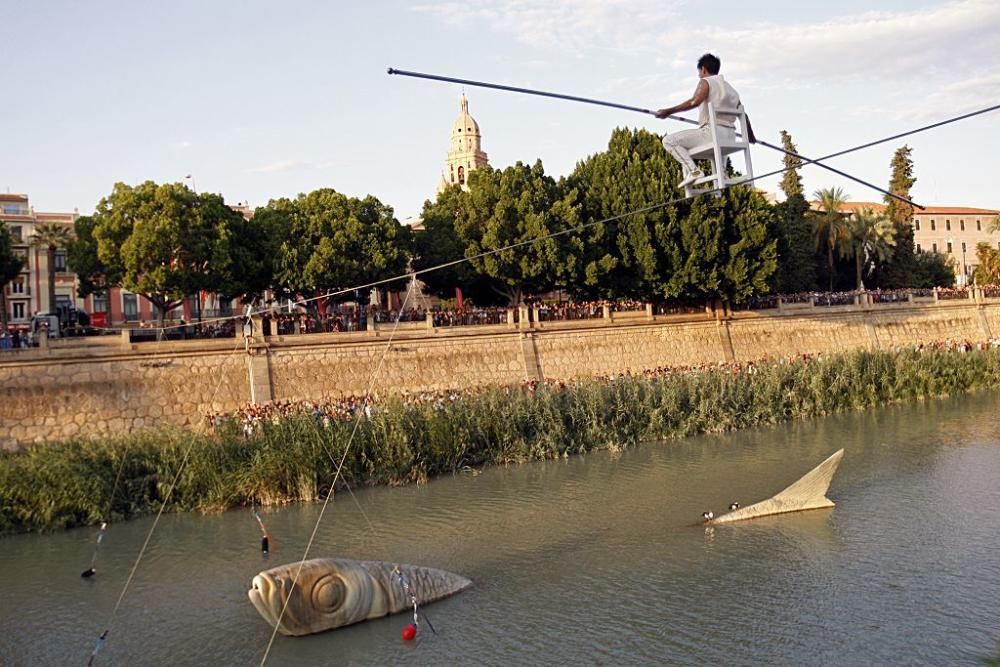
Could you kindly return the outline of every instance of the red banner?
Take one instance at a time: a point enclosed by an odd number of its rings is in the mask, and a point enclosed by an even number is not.
[[[96,312],[91,314],[90,318],[91,322],[91,326],[96,327],[100,327],[102,328],[107,326],[107,314],[103,312]]]

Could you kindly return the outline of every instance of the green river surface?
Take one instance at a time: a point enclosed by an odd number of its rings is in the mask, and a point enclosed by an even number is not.
[[[346,557],[427,565],[460,573],[475,581],[472,589],[424,608],[437,633],[424,624],[413,643],[400,639],[406,613],[304,638],[276,637],[266,662],[273,665],[971,665],[996,652],[1000,631],[1000,395],[989,393],[892,407],[728,434],[651,443],[618,454],[605,452],[559,461],[496,468],[439,479],[423,486],[367,489],[337,495],[323,518],[309,557]],[[259,530],[249,509],[214,515],[164,515],[128,588],[94,665],[259,665],[272,632],[246,598],[251,579],[260,570],[301,559],[322,505],[317,503],[269,509],[261,513],[277,546],[266,558],[259,550]],[[93,552],[97,528],[0,539],[0,665],[84,665],[112,614],[153,518],[111,524],[98,558],[96,577],[81,579]],[[712,528],[697,525],[703,510],[723,511],[734,499],[745,505],[772,496],[841,447],[846,454],[829,492],[837,507]]]

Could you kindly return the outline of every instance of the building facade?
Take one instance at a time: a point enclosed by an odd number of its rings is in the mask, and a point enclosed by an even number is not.
[[[479,125],[469,112],[467,99],[463,93],[460,102],[460,112],[452,127],[450,146],[446,159],[445,169],[440,178],[436,191],[438,195],[448,187],[458,184],[467,192],[469,174],[473,171],[488,165],[488,158],[481,146],[482,139]]]
[[[916,252],[934,252],[946,254],[953,262],[958,285],[962,286],[971,282],[971,277],[978,265],[976,252],[978,243],[986,243],[996,249],[1000,249],[1000,231],[993,231],[994,221],[1000,222],[1000,210],[953,206],[928,206],[925,210],[914,209],[912,220],[914,235],[914,247]],[[883,213],[886,208],[885,204],[876,202],[847,202],[840,210],[845,214],[850,215],[863,208],[870,208],[877,213]],[[819,210],[819,202],[811,202],[812,210]]]
[[[1000,214],[1000,210],[945,206],[930,206],[925,210],[915,210],[913,217],[915,250],[919,252],[941,252],[950,256],[955,263],[957,280],[960,285],[968,284],[978,264],[976,251],[979,243],[986,243],[995,249],[1000,249],[1000,233],[992,231],[994,224]]]
[[[144,297],[120,288],[112,288],[105,294],[95,294],[82,298],[77,295],[78,277],[68,269],[66,249],[58,249],[55,254],[55,303],[49,303],[49,271],[47,249],[31,244],[37,225],[54,224],[65,226],[72,234],[78,213],[37,213],[30,205],[28,196],[24,194],[0,194],[0,221],[7,225],[13,237],[15,251],[27,259],[21,274],[4,288],[8,323],[11,328],[26,329],[35,314],[74,308],[90,315],[93,326],[124,326],[155,322],[158,318],[157,308]],[[211,292],[185,298],[183,305],[168,312],[165,319],[175,321],[182,319],[190,323],[200,318],[226,317],[234,313],[234,300]],[[231,207],[249,219],[254,212],[246,202]]]
[[[52,224],[65,227],[71,232],[78,213],[56,213],[36,212],[30,204],[28,196],[23,194],[0,194],[0,221],[6,224],[11,234],[15,252],[25,258],[26,262],[19,276],[4,287],[8,324],[13,327],[26,327],[34,314],[42,312],[54,312],[61,308],[85,308],[85,301],[77,296],[77,277],[67,269],[67,257],[65,248],[57,249],[54,256],[55,275],[55,302],[50,304],[49,261],[47,249],[33,244],[33,237],[38,226]]]

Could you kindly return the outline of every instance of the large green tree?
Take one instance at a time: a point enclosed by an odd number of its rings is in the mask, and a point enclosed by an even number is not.
[[[79,216],[74,223],[74,237],[67,247],[67,264],[77,274],[78,282],[78,294],[81,298],[93,294],[105,294],[108,288],[121,283],[121,274],[107,275],[112,269],[104,264],[98,256],[98,244],[93,232],[97,220],[92,216]]]
[[[669,252],[672,270],[661,294],[665,297],[711,301],[719,300],[728,304],[739,303],[771,292],[772,277],[777,269],[776,215],[774,209],[759,191],[746,186],[729,186],[721,197],[703,196],[684,204],[675,225],[669,225],[657,239]]]
[[[785,201],[777,205],[778,270],[775,275],[776,292],[787,294],[813,290],[816,285],[816,268],[812,224],[809,218],[809,204],[804,195],[801,177],[798,170],[802,163],[802,159],[786,154],[783,160],[786,170],[780,185],[785,195]],[[782,144],[786,151],[797,154],[798,150],[789,133],[783,130],[781,134]]]
[[[908,286],[925,288],[940,287],[952,287],[956,282],[955,264],[953,259],[945,253],[933,252],[921,252],[916,254],[914,265],[915,269]]]
[[[469,206],[468,195],[459,185],[453,185],[442,191],[434,201],[425,201],[422,214],[422,229],[414,232],[414,255],[412,265],[416,271],[455,262],[459,263],[422,274],[420,278],[431,293],[443,298],[454,297],[456,288],[461,288],[463,295],[479,305],[496,304],[506,301],[499,281],[477,271],[470,263],[465,261],[465,245],[459,237],[455,227],[456,220],[463,215],[463,209]]]
[[[757,192],[742,186],[729,187],[721,197],[703,196],[685,201],[676,185],[681,175],[677,163],[667,159],[658,137],[646,131],[619,128],[613,132],[607,151],[591,156],[579,164],[567,181],[579,194],[588,228],[581,234],[586,250],[582,283],[598,296],[736,302],[770,291],[769,281],[776,268],[776,221],[774,208]]]
[[[847,200],[847,196],[840,187],[818,190],[813,195],[818,201],[821,209],[813,215],[815,248],[822,251],[826,254],[829,273],[829,290],[833,292],[834,280],[836,271],[834,260],[835,253],[841,246],[849,241],[850,236],[846,217],[842,211]]]
[[[158,184],[148,181],[136,186],[117,183],[110,195],[99,201],[95,215],[76,226],[78,240],[71,248],[71,267],[85,276],[81,283],[81,291],[101,291],[111,286],[119,286],[144,296],[157,307],[161,327],[167,312],[183,303],[183,299],[202,290],[240,292],[260,288],[261,277],[255,269],[243,266],[233,254],[234,247],[242,247],[240,237],[247,223],[240,214],[226,206],[221,196],[207,193],[197,194],[181,184]]]
[[[256,212],[254,218],[270,232],[275,253],[274,266],[274,287],[280,295],[312,298],[324,293],[389,278],[406,272],[412,251],[412,233],[394,217],[393,209],[371,195],[362,199],[350,197],[325,187],[291,199],[273,200]],[[353,294],[345,295],[341,299],[353,298]]]
[[[880,287],[895,288],[914,286],[918,279],[918,269],[915,249],[912,219],[913,215],[913,207],[894,198],[886,196],[886,215],[896,229],[896,245],[892,256],[879,265],[875,278],[876,282]],[[891,161],[891,175],[888,191],[909,200],[911,188],[916,182],[911,148],[905,145],[896,150]]]
[[[643,298],[648,299],[661,294],[672,268],[666,248],[655,239],[666,235],[668,226],[677,225],[682,212],[676,204],[656,206],[681,195],[675,186],[682,176],[678,162],[668,159],[658,136],[642,129],[617,128],[612,132],[607,149],[582,160],[566,180],[565,189],[577,191],[584,219],[590,225],[581,232],[583,243],[582,273],[573,290],[586,296]]]
[[[72,239],[72,235],[66,226],[55,223],[37,224],[29,241],[32,246],[45,249],[47,262],[48,310],[54,313],[56,300],[55,293],[55,282],[56,272],[55,259],[57,250],[68,247]]]
[[[461,208],[455,222],[456,231],[473,268],[498,282],[500,290],[512,305],[520,303],[525,294],[537,294],[572,285],[579,273],[582,255],[582,242],[577,235],[570,233],[554,237],[549,235],[580,225],[579,207],[574,191],[565,192],[554,179],[544,174],[542,162],[538,161],[530,167],[520,162],[501,170],[486,167],[473,171],[469,179],[468,205]]]
[[[6,298],[6,286],[15,279],[22,270],[25,262],[24,258],[13,250],[13,239],[8,226],[0,221],[0,323],[5,329],[8,323],[8,308]]]

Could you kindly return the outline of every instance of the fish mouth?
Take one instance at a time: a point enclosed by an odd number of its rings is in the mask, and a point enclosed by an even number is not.
[[[272,627],[278,627],[278,617],[282,604],[280,600],[276,600],[278,588],[277,584],[269,574],[262,572],[253,578],[248,596],[252,604]]]

